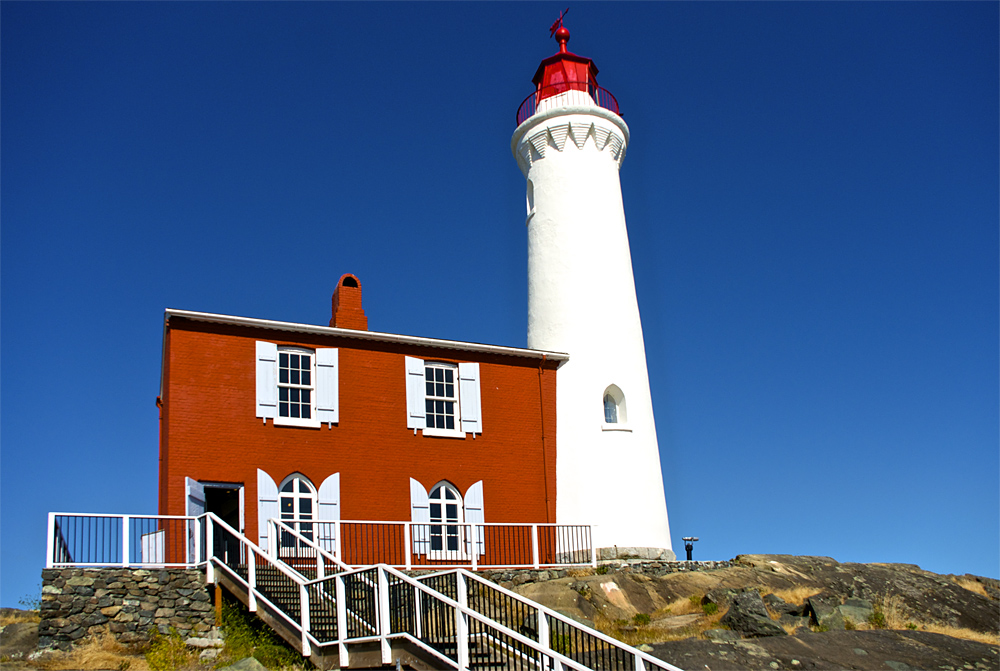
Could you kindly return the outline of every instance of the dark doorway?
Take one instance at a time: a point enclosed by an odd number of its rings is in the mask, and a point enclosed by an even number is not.
[[[241,515],[240,506],[240,494],[241,486],[211,485],[206,485],[204,489],[206,511],[213,513],[235,530],[242,533],[240,522]],[[219,528],[214,535],[215,543],[215,552],[223,558],[228,564],[230,559],[235,559],[240,556],[240,541],[227,532]]]

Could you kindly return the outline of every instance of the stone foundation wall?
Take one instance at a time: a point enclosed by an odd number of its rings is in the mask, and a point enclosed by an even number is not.
[[[214,604],[202,570],[190,569],[64,568],[43,570],[39,633],[39,648],[56,647],[66,650],[80,640],[108,630],[123,644],[134,644],[148,642],[152,628],[166,635],[172,627],[185,637],[206,635],[215,625]]]

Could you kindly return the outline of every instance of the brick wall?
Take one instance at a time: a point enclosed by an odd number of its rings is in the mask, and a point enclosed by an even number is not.
[[[317,486],[333,473],[340,473],[341,519],[410,520],[409,478],[415,478],[428,489],[445,479],[462,491],[482,479],[486,522],[555,522],[556,366],[531,359],[327,336],[203,323],[172,317],[166,343],[161,441],[160,514],[185,514],[185,476],[202,481],[241,483],[245,486],[245,526],[248,536],[256,538],[256,469],[264,470],[279,484],[286,476],[299,471]],[[256,340],[310,348],[339,347],[340,422],[332,428],[277,427],[255,416]],[[405,356],[448,362],[476,361],[480,363],[483,433],[462,439],[426,437],[406,428]]]

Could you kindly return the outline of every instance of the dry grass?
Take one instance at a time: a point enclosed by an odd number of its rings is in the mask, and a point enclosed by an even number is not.
[[[703,612],[700,600],[702,598],[697,595],[690,595],[692,596],[679,598],[659,609],[654,613],[654,617],[699,613]]]
[[[27,622],[40,622],[40,616],[39,611],[35,610],[24,611],[18,610],[11,610],[0,613],[0,626],[6,626],[12,624]]]
[[[822,589],[817,587],[807,586],[799,586],[792,588],[775,590],[768,592],[780,598],[787,603],[798,605],[803,605],[808,598],[820,593]]]
[[[994,632],[986,633],[964,628],[953,627],[945,625],[933,624],[923,624],[919,626],[919,630],[946,635],[955,638],[964,639],[991,645],[1000,645],[1000,634]]]
[[[76,647],[72,651],[39,661],[38,666],[46,671],[77,670],[88,671],[101,670],[132,671],[150,671],[144,657],[129,654],[129,650],[115,639],[109,632],[105,632],[95,636],[90,641]]]
[[[594,620],[595,627],[600,631],[627,644],[634,646],[645,643],[649,644],[697,638],[706,630],[720,628],[719,622],[725,613],[725,609],[706,616],[700,605],[700,599],[685,598],[676,600],[669,605],[656,611],[654,618],[648,625],[639,625],[621,620],[612,620],[597,614]],[[691,614],[699,616],[686,626],[667,627],[658,618]]]
[[[573,577],[575,578],[591,576],[595,573],[593,568],[576,568],[574,569],[567,569],[566,572],[567,577]]]
[[[963,577],[952,577],[952,580],[957,584],[967,590],[983,596],[989,598],[989,596],[983,584],[975,580]]]
[[[877,599],[873,605],[876,612],[881,611],[885,618],[885,629],[902,629],[906,628],[906,624],[912,622],[912,618],[908,616],[902,597],[898,595],[892,595],[884,594]]]

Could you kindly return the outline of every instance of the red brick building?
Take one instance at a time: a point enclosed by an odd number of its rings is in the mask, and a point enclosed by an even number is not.
[[[266,518],[280,518],[312,534],[312,521],[361,520],[436,523],[555,523],[556,507],[556,373],[566,354],[389,334],[368,331],[357,277],[345,274],[337,283],[330,326],[317,326],[167,309],[165,318],[160,407],[159,514],[196,515],[208,510],[267,546]],[[449,539],[413,538],[414,551],[421,555]]]

